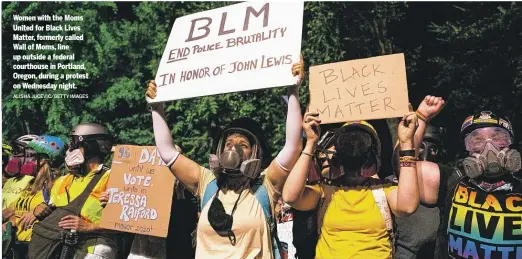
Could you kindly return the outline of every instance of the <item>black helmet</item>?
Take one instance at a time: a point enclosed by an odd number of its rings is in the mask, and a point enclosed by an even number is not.
[[[112,146],[112,138],[109,133],[107,129],[103,126],[99,124],[93,123],[82,123],[77,125],[71,130],[70,134],[71,138],[70,149],[75,149],[81,146],[85,148],[85,152],[87,156],[93,156],[104,157],[111,152]]]
[[[233,121],[219,133],[215,139],[214,138],[212,149],[219,157],[224,148],[225,141],[228,136],[235,133],[240,134],[248,138],[249,142],[252,146],[255,145],[257,146],[257,150],[253,150],[253,154],[255,154],[257,159],[261,159],[261,168],[267,168],[271,161],[271,157],[269,148],[264,137],[263,130],[259,124],[252,119],[248,118],[241,118]]]
[[[504,129],[508,131],[512,139],[514,137],[514,133],[510,122],[507,118],[498,116],[490,111],[481,111],[480,113],[467,117],[463,123],[461,127],[461,136],[463,140],[470,132],[476,129],[486,127],[499,127]]]

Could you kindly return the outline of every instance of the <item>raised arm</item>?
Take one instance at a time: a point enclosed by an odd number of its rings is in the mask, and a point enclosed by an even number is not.
[[[438,165],[432,162],[423,161],[421,162],[417,162],[417,171],[420,200],[426,204],[436,204],[437,202],[440,183],[440,171]],[[418,124],[419,125],[415,133],[414,142],[416,156],[418,156],[420,147],[427,127],[427,123],[439,113],[445,105],[445,101],[440,97],[427,95],[419,105],[416,113],[419,117]]]
[[[399,185],[397,189],[390,191],[387,196],[387,199],[393,214],[399,217],[406,216],[414,213],[418,206],[419,202],[419,196],[417,176],[415,162],[411,163],[400,163]],[[398,134],[401,151],[413,150],[413,139],[417,122],[417,116],[412,111],[403,117],[398,127]],[[414,156],[409,156],[410,158],[414,158]]]
[[[427,127],[427,123],[434,117],[439,113],[444,106],[445,102],[441,97],[427,95],[424,99],[420,104],[416,112],[419,119],[418,122],[418,126],[414,138],[414,143],[416,154],[418,157],[420,147]]]
[[[298,82],[295,86],[289,87],[289,96],[286,123],[286,138],[284,147],[270,165],[267,172],[267,176],[270,180],[276,191],[281,192],[289,172],[295,164],[300,152],[302,148],[301,135],[302,119],[301,114],[301,110],[299,102],[299,90],[304,73],[304,64],[302,54],[299,63],[293,65],[292,69],[292,73],[294,76],[298,76]]]
[[[171,171],[175,176],[178,179],[186,186],[189,191],[196,194],[200,178],[200,166],[195,162],[179,153],[176,149],[168,126],[164,116],[164,109],[162,104],[156,103],[151,105],[154,135],[156,144],[162,160],[166,162]],[[153,79],[151,80],[148,86],[147,93],[147,97],[151,98],[155,98],[157,93],[157,87]]]
[[[283,200],[291,206],[296,209],[304,211],[310,210],[316,207],[320,197],[321,196],[310,188],[305,187],[307,177],[320,134],[318,113],[311,113],[309,112],[305,114],[303,126],[307,139],[306,145],[293,169],[292,169],[284,186],[282,194]]]

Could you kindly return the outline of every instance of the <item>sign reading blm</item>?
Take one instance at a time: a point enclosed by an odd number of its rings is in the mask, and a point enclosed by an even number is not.
[[[389,55],[310,67],[310,111],[318,113],[323,124],[351,121],[401,117],[408,112],[408,95],[404,54]]]
[[[156,98],[147,100],[151,102],[158,102],[225,93],[292,85],[297,82],[297,78],[292,76],[291,71],[292,63],[298,63],[301,47],[304,2],[245,2],[238,4],[189,15],[176,19],[163,54],[155,79],[158,89]]]
[[[117,145],[114,151],[114,156],[108,183],[109,199],[107,206],[103,211],[101,222],[103,228],[126,232],[162,237],[167,237],[171,208],[171,204],[175,178],[160,157],[155,146],[146,146]]]

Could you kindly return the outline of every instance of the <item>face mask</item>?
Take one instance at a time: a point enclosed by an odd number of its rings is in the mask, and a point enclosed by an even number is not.
[[[230,215],[227,214],[222,203],[218,198],[219,193],[221,189],[218,189],[214,198],[209,208],[208,213],[208,219],[211,226],[220,236],[224,237],[228,237],[232,245],[236,245],[236,239],[235,235],[232,230],[233,220],[233,215],[235,212],[244,189],[244,186],[241,190]]]
[[[20,173],[21,168],[22,164],[22,160],[18,158],[15,157],[15,158],[10,159],[7,164],[5,169],[8,174],[11,175],[15,175]]]
[[[481,175],[491,178],[494,178],[502,175],[508,172],[516,172],[520,170],[522,166],[520,153],[516,150],[505,148],[501,150],[497,149],[491,140],[487,140],[482,151],[479,153],[472,152],[469,157],[466,158],[461,161],[461,165],[465,174],[471,178],[475,178]]]
[[[419,153],[419,160],[426,161],[436,162],[438,160],[438,156],[439,150],[438,145],[430,142],[425,142],[424,140],[421,145],[421,149]]]
[[[23,175],[35,176],[37,171],[37,165],[36,161],[32,160],[30,161],[28,161],[21,167],[20,174]]]
[[[67,168],[67,169],[72,172],[76,172],[80,171],[82,165],[84,164],[85,160],[84,155],[83,157],[83,153],[79,148],[72,151],[67,150],[65,160]]]
[[[213,154],[210,155],[209,162],[211,169],[221,169],[223,173],[233,176],[234,175],[238,175],[245,176],[249,178],[256,178],[260,170],[260,159],[253,159],[243,160],[244,155],[243,150],[240,145],[235,145],[235,150],[228,150],[223,152],[220,158]]]

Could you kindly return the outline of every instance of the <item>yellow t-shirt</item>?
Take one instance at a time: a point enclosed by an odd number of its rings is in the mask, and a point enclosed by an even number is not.
[[[256,259],[269,259],[273,258],[272,249],[272,245],[269,226],[266,221],[262,207],[255,196],[252,191],[247,192],[245,189],[242,194],[235,212],[233,216],[233,223],[232,228],[237,240],[235,246],[232,245],[228,237],[222,237],[217,234],[208,221],[208,211],[214,196],[210,199],[202,210],[197,229],[197,235],[196,258],[203,258],[207,259],[214,258],[218,259],[227,258]],[[227,214],[231,213],[239,194],[233,191],[221,190],[218,197],[222,203]],[[211,170],[201,167],[200,180],[196,195],[202,198],[207,186],[215,177]],[[276,192],[272,184],[265,176],[263,182],[267,189],[271,201],[272,212],[280,194]]]
[[[24,214],[28,212],[32,212],[36,207],[44,201],[44,199],[42,191],[39,191],[35,194],[33,196],[29,190],[24,190],[20,196],[13,204],[15,209],[15,213],[17,225],[19,224],[21,218]],[[17,239],[20,241],[25,241],[27,242],[31,240],[32,231],[32,227],[26,230],[19,228],[17,230]],[[38,223],[36,220],[34,224]]]
[[[25,175],[21,177],[13,177],[8,179],[2,188],[2,209],[6,208],[11,207],[12,203],[18,199],[23,191],[35,177],[32,176]]]
[[[316,249],[316,258],[323,259],[346,259],[350,258],[359,259],[375,258],[382,259],[392,258],[392,250],[384,221],[373,195],[372,188],[377,188],[368,184],[365,186],[340,187],[324,185],[315,185],[310,188],[322,196],[325,201],[322,206],[327,206],[324,216]],[[385,182],[382,186],[386,194],[397,187]],[[383,181],[377,180],[378,184]]]
[[[68,174],[58,178],[54,183],[51,192],[50,199],[50,203],[54,204],[58,207],[62,207],[65,206],[71,202],[82,193],[96,173],[98,173],[100,169],[94,169],[85,176],[76,176],[72,174]],[[103,175],[87,199],[81,210],[80,216],[84,219],[91,222],[99,224],[102,214],[102,207],[99,198],[103,192],[107,189],[107,184],[109,176],[110,170],[107,170]]]

